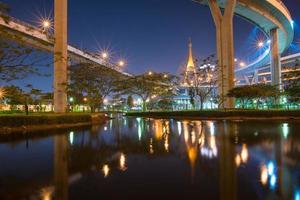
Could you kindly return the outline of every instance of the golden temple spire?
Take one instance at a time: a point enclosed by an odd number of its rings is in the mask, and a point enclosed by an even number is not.
[[[189,42],[189,46],[188,44],[189,48],[189,52],[187,65],[186,70],[186,72],[195,72],[196,70],[196,68],[194,63],[193,54],[192,45],[192,41],[190,38]]]

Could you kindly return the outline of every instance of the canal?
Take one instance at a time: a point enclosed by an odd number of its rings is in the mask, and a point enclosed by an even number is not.
[[[32,137],[25,134],[21,136],[0,136],[0,200],[21,199],[41,199],[45,200],[56,199],[62,200],[71,199],[114,199],[210,199],[226,199],[230,200],[239,199],[247,200],[262,199],[300,199],[300,124],[296,122],[243,122],[151,119],[128,117],[117,115],[113,120],[109,121],[104,125],[65,131],[58,131],[52,135],[43,133],[41,137]]]

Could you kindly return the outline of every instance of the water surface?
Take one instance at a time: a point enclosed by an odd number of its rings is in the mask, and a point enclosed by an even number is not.
[[[32,138],[25,134],[21,137],[0,137],[0,200],[21,199],[42,199],[46,200],[55,199],[154,199],[241,199],[245,200],[264,199],[287,199],[300,200],[300,127],[297,123],[271,122],[239,122],[217,121],[177,120],[161,120],[118,116],[104,125],[78,130],[59,131],[50,136]]]

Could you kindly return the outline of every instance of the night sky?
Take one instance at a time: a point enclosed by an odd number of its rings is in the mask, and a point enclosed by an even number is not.
[[[149,70],[160,71],[165,71],[173,73],[178,73],[180,68],[184,65],[187,55],[187,43],[189,38],[192,37],[195,57],[200,59],[206,57],[211,54],[215,53],[215,30],[209,8],[196,3],[191,0],[69,0],[69,43],[87,50],[94,51],[98,51],[103,48],[109,48],[113,53],[113,60],[124,58],[127,62],[126,70],[131,73],[139,74]],[[11,8],[11,15],[24,21],[37,25],[38,23],[38,16],[47,16],[52,13],[54,0],[4,0],[3,2],[8,3]],[[235,27],[235,35],[236,57],[246,62],[250,59],[249,48],[253,50],[254,41],[249,41],[249,35],[253,32],[254,26],[242,19],[236,17],[234,25]],[[20,85],[30,83],[37,87],[47,91],[51,90],[52,81],[52,77],[30,77],[24,80],[15,82]],[[300,24],[300,0],[285,0],[284,2],[289,9],[296,24],[296,34],[295,41],[299,42],[299,33],[297,24]],[[52,68],[47,71],[53,72]]]

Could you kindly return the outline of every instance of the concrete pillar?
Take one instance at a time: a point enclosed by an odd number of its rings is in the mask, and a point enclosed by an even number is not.
[[[272,29],[270,33],[271,39],[271,73],[272,85],[278,87],[276,88],[280,89],[282,88],[281,79],[281,66],[279,49],[278,38],[278,29],[276,28],[274,29]]]
[[[62,113],[67,111],[67,94],[66,90],[67,78],[67,63],[68,65],[67,56],[67,0],[55,0],[54,5],[54,34],[55,38],[54,51],[54,112]]]
[[[225,10],[223,15],[221,11],[216,0],[209,0],[208,3],[215,23],[216,29],[217,57],[218,55],[218,93],[221,98],[222,103],[221,106],[223,108],[234,108],[234,98],[227,98],[227,94],[234,86],[234,50],[233,27],[233,19],[234,9],[236,4],[236,0],[228,0]]]
[[[55,195],[56,199],[63,200],[67,200],[68,198],[68,147],[68,139],[67,135],[58,135],[54,137],[54,175]]]

